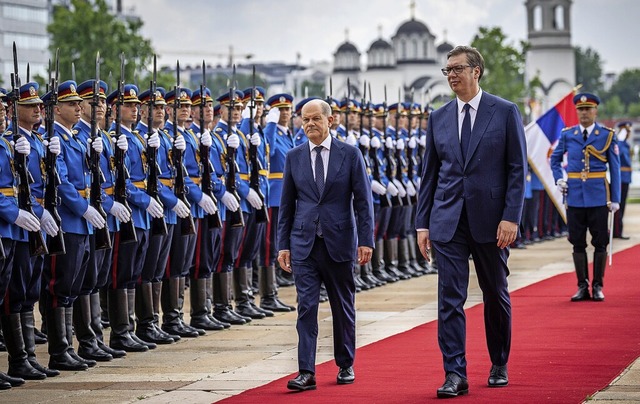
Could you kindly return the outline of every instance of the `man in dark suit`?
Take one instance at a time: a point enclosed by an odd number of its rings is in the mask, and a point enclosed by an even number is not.
[[[287,383],[288,389],[301,391],[316,389],[315,363],[318,328],[317,318],[321,283],[325,284],[328,293],[333,319],[334,355],[338,369],[337,384],[349,384],[355,381],[353,366],[355,351],[355,285],[352,266],[366,264],[370,260],[373,249],[373,210],[371,190],[363,159],[359,150],[329,136],[329,128],[333,120],[331,106],[322,100],[311,100],[302,109],[303,127],[309,141],[289,151],[286,157],[278,227],[278,260],[282,268],[289,272],[293,271],[298,298],[297,332],[299,336],[298,353],[299,375]]]
[[[422,177],[416,219],[419,248],[427,260],[432,245],[438,265],[439,282],[438,311],[438,342],[443,355],[446,380],[437,392],[438,397],[453,397],[468,393],[465,351],[466,326],[463,306],[466,300],[469,276],[469,254],[473,257],[479,284],[483,293],[486,337],[492,365],[488,382],[489,387],[507,386],[508,382],[507,367],[511,336],[511,306],[507,283],[509,246],[516,238],[523,207],[526,176],[526,143],[520,114],[516,105],[481,90],[479,85],[484,69],[484,61],[480,53],[473,47],[459,46],[448,52],[446,67],[442,70],[457,98],[431,114],[428,124]]]

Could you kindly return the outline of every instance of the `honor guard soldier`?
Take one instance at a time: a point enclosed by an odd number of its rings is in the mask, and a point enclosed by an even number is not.
[[[190,323],[191,327],[207,330],[221,330],[229,327],[230,323],[223,323],[214,318],[211,311],[212,293],[212,275],[220,255],[221,237],[221,226],[217,227],[213,226],[211,215],[219,216],[219,207],[205,190],[203,181],[200,188],[202,193],[204,214],[197,219],[197,234],[195,248],[189,267],[190,285],[191,318]],[[214,173],[216,164],[220,164],[219,152],[215,152],[213,158],[211,148],[216,148],[220,145],[214,146],[210,128],[213,121],[213,102],[210,89],[203,86],[203,93],[199,88],[194,91],[191,97],[192,106],[191,111],[193,122],[189,130],[199,139],[199,148],[196,155],[202,178],[193,179],[195,183],[200,180],[204,181],[204,165],[208,164],[211,174],[211,195],[215,197],[215,190],[220,189],[221,181]],[[206,199],[211,200],[211,206],[206,206],[210,202]],[[208,154],[203,155],[205,148]],[[202,121],[204,128],[200,127]]]
[[[607,256],[608,234],[607,218],[610,211],[614,213],[620,208],[620,163],[619,150],[613,130],[596,123],[597,110],[600,100],[596,95],[588,93],[580,93],[573,98],[580,124],[562,130],[558,143],[551,156],[551,165],[557,186],[566,195],[567,213],[567,221],[569,232],[569,240],[573,246],[573,257],[578,283],[578,290],[571,301],[590,300],[586,233],[588,229],[592,237],[591,243],[595,248],[593,262],[593,279],[592,288],[593,300],[600,301],[604,300],[602,289]],[[565,180],[562,164],[565,153],[567,157],[567,176]],[[610,182],[607,178],[608,169]]]
[[[88,165],[88,156],[90,152],[73,128],[80,118],[82,98],[76,93],[76,83],[72,81],[65,81],[58,86],[58,104],[54,106],[55,124],[55,135],[60,138],[61,152],[58,156],[57,163],[60,184],[57,191],[60,198],[58,212],[60,216],[66,249],[66,254],[46,257],[43,275],[43,284],[47,288],[46,305],[47,332],[50,358],[49,367],[60,370],[83,370],[96,364],[95,360],[81,358],[74,351],[72,342],[73,304],[81,292],[82,280],[87,272],[90,256],[89,237],[95,229],[103,229],[107,222],[89,202],[90,194],[91,177]],[[104,146],[102,140],[91,143],[91,148],[99,154],[103,151]]]
[[[616,238],[626,240],[630,238],[623,235],[623,218],[625,210],[629,187],[632,180],[632,168],[630,146],[628,142],[629,135],[632,135],[632,123],[629,121],[619,122],[618,127],[617,139],[620,155],[621,198],[620,201],[620,209],[615,213],[614,222],[613,237]]]
[[[100,291],[107,287],[111,272],[112,254],[113,249],[103,244],[96,249],[96,232],[89,236],[90,250],[90,259],[87,272],[84,278],[81,291],[74,305],[74,328],[76,337],[79,342],[78,355],[86,359],[92,359],[98,361],[108,361],[115,357],[118,358],[126,355],[125,351],[113,349],[104,343],[103,330],[101,319]],[[107,214],[107,224],[109,232],[109,237],[112,245],[120,221],[128,222],[131,218],[129,210],[122,204],[114,200],[114,176],[111,163],[114,153],[113,146],[108,134],[103,128],[105,122],[107,85],[103,80],[98,83],[98,104],[93,106],[95,80],[91,79],[81,83],[76,90],[83,100],[80,104],[81,110],[81,118],[74,128],[77,132],[76,136],[88,149],[92,140],[91,128],[94,124],[98,133],[93,136],[103,141],[103,151],[99,155],[100,172],[104,178],[101,185],[102,191],[100,198],[102,207]],[[123,133],[117,141],[117,146],[126,152],[128,145],[126,137]],[[92,125],[92,115],[95,121]]]
[[[307,141],[308,140],[303,127],[301,126],[295,134],[294,141],[295,147]],[[314,99],[318,99],[320,97],[309,97],[302,100],[296,104],[295,109],[294,116],[301,116],[302,112],[302,108],[305,104]]]
[[[31,256],[29,245],[29,233],[18,226],[13,226],[15,242],[14,246],[13,265],[8,291],[5,296],[2,318],[3,333],[9,356],[9,376],[32,380],[36,380],[58,375],[59,371],[42,367],[36,360],[35,351],[35,334],[34,305],[39,300],[41,287],[41,277],[44,264],[42,255]],[[13,122],[4,136],[11,141],[17,131],[23,140],[29,142],[30,152],[26,159],[28,171],[33,180],[29,185],[31,196],[36,199],[31,201],[33,211],[40,220],[40,228],[51,236],[55,236],[59,229],[51,214],[43,208],[44,184],[45,175],[43,160],[47,149],[40,134],[32,129],[42,121],[40,107],[42,102],[37,92],[39,84],[32,82],[22,86],[18,103],[18,122]],[[60,153],[59,139],[55,138],[49,148],[53,154]]]
[[[420,179],[418,147],[421,134],[420,131],[420,118],[422,114],[422,106],[417,103],[410,103],[409,108],[408,136],[406,144],[407,175],[405,181],[405,187],[409,196],[413,198],[411,207],[407,216],[406,229],[406,241],[409,261],[408,265],[414,271],[417,276],[427,273],[429,267],[418,264],[418,256],[425,258],[417,251],[416,233],[413,224],[415,221],[415,212],[417,200],[415,196],[417,193],[416,189]]]
[[[112,138],[118,131],[126,136],[128,145],[124,162],[125,167],[115,167],[116,170],[128,169],[129,179],[126,183],[126,201],[130,207],[133,224],[132,234],[124,233],[122,223],[114,241],[111,275],[111,283],[109,287],[109,316],[111,329],[110,336],[110,347],[128,352],[143,352],[156,347],[155,343],[143,341],[134,332],[135,286],[141,274],[149,242],[149,215],[159,218],[163,217],[162,205],[146,193],[146,161],[145,150],[147,145],[156,148],[160,145],[157,134],[151,135],[147,140],[131,129],[136,124],[140,102],[137,96],[138,88],[132,84],[124,84],[121,105],[117,105],[119,95],[117,89],[107,97],[107,103],[115,99],[116,105],[112,108],[121,109],[109,131]],[[124,240],[124,234],[132,238]]]
[[[341,110],[342,106],[340,101],[334,98],[328,98],[327,101],[330,104],[333,118],[333,122],[332,122],[329,130],[332,137],[337,137],[337,130],[340,125],[341,121]]]
[[[1,135],[6,131],[7,127],[7,108],[8,104],[6,103],[7,99],[6,94],[6,89],[0,87],[0,135]]]
[[[266,140],[269,145],[269,159],[270,163],[269,182],[269,196],[268,201],[270,221],[270,232],[267,236],[266,263],[275,267],[277,258],[277,236],[278,220],[285,156],[295,145],[293,136],[288,127],[291,116],[293,97],[289,94],[282,93],[271,96],[267,101],[269,111],[266,118],[266,125],[264,131]],[[279,267],[276,272],[277,281],[280,286],[290,286],[294,284],[292,278]]]
[[[174,193],[178,190],[175,182],[177,177],[181,174],[184,184],[185,200],[191,205],[189,215],[178,218],[173,230],[169,260],[163,283],[161,298],[163,317],[162,329],[169,334],[183,337],[194,338],[205,333],[203,329],[192,327],[184,322],[183,316],[184,293],[186,281],[195,249],[197,226],[194,220],[203,216],[202,208],[199,203],[208,203],[209,209],[213,202],[204,198],[199,185],[199,169],[196,157],[198,150],[198,145],[194,134],[188,129],[192,103],[191,99],[192,91],[186,88],[180,88],[177,94],[175,89],[166,93],[165,98],[166,103],[165,110],[168,117],[163,130],[165,135],[171,138],[173,143],[171,158],[173,164],[174,180]],[[182,161],[176,161],[175,155],[178,151],[182,156]]]

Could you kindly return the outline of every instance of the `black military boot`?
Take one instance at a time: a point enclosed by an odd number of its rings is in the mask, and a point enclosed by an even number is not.
[[[32,367],[49,377],[54,377],[60,374],[59,371],[40,365],[36,359],[36,346],[34,329],[35,331],[35,325],[34,312],[32,311],[20,313],[21,324],[23,337],[25,346],[25,350],[27,354],[27,359]]]
[[[76,359],[69,354],[69,343],[67,337],[66,314],[66,307],[60,307],[52,308],[49,302],[46,310],[48,345],[48,350],[50,357],[48,367],[51,369],[70,371],[86,370],[89,366],[85,362],[80,359]]]
[[[196,329],[213,330],[223,330],[225,327],[217,321],[215,322],[211,321],[209,317],[206,302],[206,297],[207,279],[198,279],[192,278],[191,281],[190,292],[191,316],[190,325]]]
[[[205,303],[207,307],[207,314],[211,322],[217,323],[221,325],[225,328],[230,328],[231,324],[226,322],[221,321],[215,318],[213,314],[213,279],[215,275],[213,273],[212,276],[206,279],[206,299]]]
[[[89,296],[91,311],[91,327],[96,337],[96,343],[101,350],[109,354],[114,358],[120,358],[126,356],[126,352],[122,350],[112,348],[105,344],[101,317],[101,302],[99,293],[94,293]]]
[[[605,297],[602,291],[603,285],[603,281],[606,264],[607,254],[606,252],[595,252],[594,254],[593,269],[594,267],[593,275],[593,279],[592,292],[594,301],[603,301]]]
[[[3,314],[1,317],[2,328],[8,355],[8,360],[9,364],[7,372],[9,376],[20,378],[27,380],[41,380],[47,378],[46,374],[35,369],[28,360],[28,356],[25,347],[22,331],[20,313],[13,313],[11,314]]]
[[[375,277],[380,280],[388,283],[391,282],[395,282],[400,279],[390,274],[385,270],[384,259],[384,240],[377,240],[372,255],[372,272]]]
[[[413,268],[419,277],[420,276],[425,274],[428,272],[428,268],[420,264],[417,257],[423,257],[417,250],[417,244],[415,234],[411,233],[406,235],[408,249],[409,253],[409,260],[410,264]]]
[[[106,329],[110,327],[108,305],[108,287],[104,287],[99,290],[100,308],[102,328]]]
[[[384,245],[385,267],[386,271],[393,276],[403,280],[409,279],[412,277],[404,273],[399,270],[398,265],[398,238],[392,238],[384,241]]]
[[[256,305],[255,301],[255,297],[259,292],[259,287],[255,288],[253,284],[254,274],[254,270],[253,265],[247,268],[247,282],[249,293],[248,292],[249,303],[253,309],[263,314],[267,317],[271,317],[275,316],[274,311]]]
[[[578,291],[571,297],[571,301],[582,301],[590,299],[589,291],[588,266],[587,256],[586,252],[580,252],[578,253],[573,253],[573,260],[578,282]]]
[[[230,286],[232,273],[226,272],[224,273],[214,273],[213,284],[213,299],[214,306],[213,311],[213,315],[217,320],[228,323],[232,325],[239,325],[246,324],[247,321],[229,308],[230,304]]]
[[[409,245],[407,237],[398,239],[398,270],[403,273],[411,277],[415,277],[420,276],[413,268],[410,264]]]
[[[179,318],[181,323],[184,328],[190,331],[195,331],[201,336],[206,334],[205,330],[201,328],[196,328],[191,326],[184,321],[184,312],[183,310],[185,298],[184,300],[185,289],[190,287],[189,279],[183,276],[178,279],[180,279],[179,296]]]
[[[253,319],[262,319],[266,317],[264,313],[256,309],[251,305],[250,298],[250,286],[247,274],[249,270],[245,267],[241,267],[237,268],[234,268],[233,273],[234,296],[236,305],[236,311],[239,315]]]
[[[137,342],[131,338],[129,330],[129,323],[128,296],[127,289],[109,289],[108,294],[109,303],[108,308],[110,324],[110,337],[109,346],[114,349],[123,350],[127,352],[145,352],[149,350],[148,346]]]
[[[97,362],[96,360],[83,358],[78,355],[73,346],[73,337],[74,333],[73,322],[73,307],[66,307],[65,310],[65,317],[66,335],[69,347],[67,351],[71,357],[84,363],[89,367],[93,367],[96,366]]]
[[[135,315],[136,297],[135,288],[127,289],[127,293],[128,305],[127,307],[128,311],[128,328],[131,339],[140,344],[147,346],[150,350],[155,349],[158,345],[153,342],[148,342],[141,339],[135,334],[135,322],[136,324]]]
[[[163,284],[161,280],[157,282],[152,282],[152,297],[153,301],[152,305],[153,313],[153,325],[157,332],[162,335],[166,338],[170,338],[177,342],[182,338],[179,336],[170,334],[161,329],[160,324],[160,312],[161,296]]]
[[[136,320],[136,328],[135,335],[142,341],[146,343],[161,344],[170,344],[174,342],[174,339],[170,337],[166,333],[162,333],[156,328],[154,323],[153,302],[153,297],[152,284],[148,282],[142,282],[136,286],[135,304]]]
[[[261,267],[259,275],[260,305],[261,308],[276,312],[287,312],[295,310],[295,307],[286,304],[279,300],[278,295],[276,280],[275,281],[276,271],[275,266]]]
[[[73,318],[73,322],[76,338],[80,344],[77,352],[80,358],[98,361],[111,361],[114,356],[102,350],[98,345],[96,336],[91,326],[91,306],[90,295],[79,295],[74,303]]]
[[[187,338],[194,338],[199,336],[199,333],[193,329],[188,329],[184,327],[180,317],[180,278],[172,277],[171,278],[163,280],[163,284],[161,298],[161,302],[163,314],[162,330],[171,335],[176,335]]]

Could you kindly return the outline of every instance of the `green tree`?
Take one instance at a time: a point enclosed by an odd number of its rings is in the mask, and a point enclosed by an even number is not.
[[[484,57],[485,65],[485,71],[480,83],[484,90],[517,103],[523,112],[524,100],[528,86],[524,83],[525,57],[528,46],[526,42],[522,41],[517,45],[508,42],[506,36],[499,27],[488,28],[481,27],[470,45],[477,48]]]
[[[640,118],[640,102],[636,102],[629,105],[627,109],[627,115],[629,118],[633,118],[637,119]]]
[[[137,19],[122,21],[109,12],[105,0],[88,1],[84,0],[71,0],[69,7],[58,5],[54,6],[52,22],[48,25],[48,31],[51,35],[50,50],[53,56],[57,48],[59,51],[60,81],[72,78],[72,62],[75,67],[76,79],[77,83],[95,77],[95,65],[96,53],[100,51],[101,63],[101,77],[107,82],[108,72],[112,72],[112,82],[108,83],[111,89],[120,76],[120,54],[125,53],[125,82],[134,82],[135,72],[144,70],[146,65],[150,63],[154,53],[150,40],[143,38],[140,33],[143,23]]]
[[[301,86],[302,94],[297,98],[300,99],[305,96],[305,89],[308,96],[309,97],[317,96],[315,97],[325,98],[326,94],[325,87],[323,82],[317,82],[308,80],[304,80]]]
[[[625,112],[625,107],[618,96],[612,96],[607,101],[602,103],[598,109],[599,110],[598,114],[600,119],[618,119],[624,116]]]
[[[582,90],[598,94],[602,94],[603,86],[601,79],[603,72],[601,58],[597,51],[590,48],[584,49],[584,50],[578,46],[574,47],[576,72],[576,82],[582,85]]]
[[[639,101],[640,91],[640,69],[627,69],[620,74],[608,93],[607,97],[617,96],[626,108],[631,104]]]

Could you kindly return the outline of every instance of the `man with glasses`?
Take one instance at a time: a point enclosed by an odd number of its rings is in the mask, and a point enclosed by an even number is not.
[[[515,104],[485,92],[478,86],[485,69],[482,55],[473,47],[459,46],[447,53],[447,66],[442,70],[457,98],[430,114],[427,127],[421,184],[416,215],[419,249],[427,260],[433,247],[438,265],[438,342],[443,355],[446,380],[436,393],[439,398],[454,397],[468,393],[465,349],[466,325],[463,306],[466,300],[469,277],[469,255],[472,255],[480,287],[483,293],[486,336],[489,354],[492,364],[488,380],[489,387],[502,387],[508,384],[507,366],[511,339],[511,306],[507,283],[509,246],[516,238],[524,202],[526,163],[526,144],[521,116]]]

